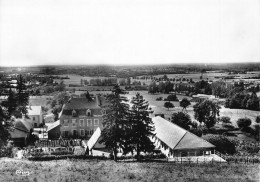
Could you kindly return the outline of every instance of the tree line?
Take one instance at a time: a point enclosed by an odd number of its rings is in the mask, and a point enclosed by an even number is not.
[[[25,84],[25,80],[23,78],[20,74],[17,78],[17,85],[15,89],[9,89],[7,99],[1,102],[0,107],[0,140],[5,143],[9,137],[9,130],[13,128],[13,124],[12,115],[16,118],[22,118],[22,116],[28,117],[28,109],[27,107],[29,103],[29,94],[27,90],[27,88]],[[1,89],[0,94],[0,96],[3,90]]]

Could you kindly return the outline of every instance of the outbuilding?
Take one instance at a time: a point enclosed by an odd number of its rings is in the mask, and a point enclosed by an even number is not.
[[[173,123],[159,116],[152,118],[155,127],[155,131],[154,132],[155,136],[150,139],[154,142],[156,148],[162,150],[160,151],[168,157],[168,158],[179,157],[199,156],[208,155],[212,154],[214,150],[215,146],[203,139],[195,135]]]

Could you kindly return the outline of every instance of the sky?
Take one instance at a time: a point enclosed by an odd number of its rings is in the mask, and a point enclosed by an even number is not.
[[[19,66],[71,64],[165,64],[188,63],[205,63],[260,62],[260,0],[0,0],[0,66]]]

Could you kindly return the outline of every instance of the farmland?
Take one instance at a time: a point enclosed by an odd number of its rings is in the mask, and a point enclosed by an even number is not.
[[[252,181],[256,181],[260,178],[259,174],[260,166],[251,164],[247,165],[241,164],[180,164],[162,162],[119,162],[99,160],[60,160],[48,162],[34,162],[23,160],[18,160],[6,158],[2,158],[0,161],[0,181],[176,181],[178,178],[178,181]],[[29,171],[29,175],[21,176],[20,174],[16,174],[16,170],[19,170],[25,173]]]

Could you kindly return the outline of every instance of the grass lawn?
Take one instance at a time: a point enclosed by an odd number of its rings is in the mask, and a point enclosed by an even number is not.
[[[259,165],[229,164],[179,164],[163,162],[144,162],[140,163],[136,162],[116,162],[108,160],[109,161],[83,160],[64,160],[40,162],[31,162],[31,161],[2,158],[0,161],[0,181],[80,181],[121,181],[189,181],[233,181],[256,181],[260,179],[259,172],[260,168]],[[29,175],[25,176],[17,175],[15,170],[19,170],[25,172],[29,171]]]
[[[19,160],[6,158],[2,158],[0,161],[0,181],[76,181],[223,181],[258,181],[260,177],[259,173],[260,165],[230,164],[179,164],[163,162],[144,162],[140,163],[136,162],[116,162],[108,160],[109,161],[85,160],[64,160],[40,162],[34,162],[23,160]],[[28,176],[16,175],[16,169],[25,172],[29,172]]]

